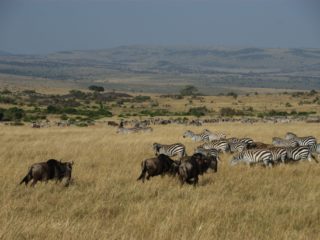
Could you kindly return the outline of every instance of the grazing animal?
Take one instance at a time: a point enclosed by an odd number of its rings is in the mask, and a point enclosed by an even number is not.
[[[204,133],[196,134],[193,132],[189,130],[188,130],[183,134],[183,138],[190,137],[192,141],[196,142],[205,141],[203,142],[209,141],[209,135]]]
[[[272,153],[268,150],[259,149],[257,150],[254,149],[250,150],[246,150],[234,156],[230,161],[230,163],[232,166],[238,164],[239,162],[243,162],[249,165],[259,163],[264,163],[265,166],[272,166]]]
[[[286,140],[296,140],[294,141],[298,142],[299,146],[312,146],[317,144],[317,141],[315,137],[311,136],[303,137],[299,137],[295,134],[290,132],[288,132],[285,137]]]
[[[200,147],[204,148],[205,149],[216,149],[216,150],[224,152],[224,153],[229,151],[229,143],[227,141],[223,140],[217,140],[209,142],[208,142],[201,145]]]
[[[156,156],[160,154],[162,154],[166,155],[170,157],[176,156],[180,159],[185,156],[186,156],[186,148],[183,144],[179,143],[178,143],[167,145],[156,143],[153,144],[153,149],[155,153]]]
[[[215,157],[207,157],[199,153],[196,153],[184,161],[182,161],[179,167],[178,171],[179,177],[181,184],[187,183],[196,185],[198,183],[199,175],[201,175],[206,172],[209,168],[213,169],[214,172],[217,172],[218,165],[217,161]]]
[[[317,164],[318,162],[318,160],[313,156],[311,151],[309,147],[307,146],[300,146],[296,147],[292,147],[286,148],[288,160],[296,161],[303,160],[307,160],[310,162],[311,162],[313,158]]]
[[[31,166],[28,173],[27,174],[22,180],[19,184],[25,183],[26,186],[31,180],[33,180],[30,186],[34,186],[37,182],[38,181],[46,181],[54,179],[57,181],[62,181],[63,178],[67,178],[67,181],[65,186],[68,186],[70,182],[71,178],[73,162],[64,162],[58,161],[54,159],[49,159],[48,161],[44,162],[36,163]]]
[[[176,161],[174,161],[167,156],[163,154],[161,154],[156,157],[147,159],[141,162],[141,169],[142,169],[141,173],[137,180],[141,180],[143,183],[145,179],[149,180],[151,176],[152,177],[160,175],[170,174],[173,175],[178,171],[178,167],[180,162]]]
[[[273,137],[272,139],[272,143],[274,146],[283,147],[295,147],[299,146],[299,144],[296,140],[292,139],[288,140],[286,139],[282,139],[277,137]]]
[[[203,134],[207,134],[209,138],[209,141],[224,139],[226,138],[226,134],[219,132],[211,132],[210,130],[206,129],[204,129]]]

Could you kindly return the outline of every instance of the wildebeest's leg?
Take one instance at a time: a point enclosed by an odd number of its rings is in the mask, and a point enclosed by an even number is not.
[[[34,187],[38,180],[37,179],[33,179],[33,180],[30,186],[33,187]]]
[[[198,180],[198,176],[197,174],[194,178],[194,180],[193,185],[196,186],[198,182],[199,178]]]

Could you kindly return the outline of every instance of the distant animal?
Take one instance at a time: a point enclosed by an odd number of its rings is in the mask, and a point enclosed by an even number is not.
[[[206,129],[204,129],[203,133],[208,135],[209,141],[224,139],[226,138],[226,134],[225,134],[221,132],[211,132],[210,130]]]
[[[230,150],[229,143],[227,141],[223,140],[213,140],[215,141],[208,142],[201,145],[199,146],[205,149],[215,149],[219,151],[224,152],[224,153],[229,151]]]
[[[114,121],[108,121],[107,124],[108,126],[112,126],[116,127],[120,125]]]
[[[63,162],[53,159],[49,159],[48,161],[44,162],[36,163],[31,166],[27,174],[22,180],[19,184],[25,183],[26,186],[31,180],[33,180],[30,186],[34,186],[38,181],[46,181],[55,179],[57,181],[62,181],[63,177],[67,179],[65,186],[68,186],[70,182],[71,178],[73,162]]]
[[[208,134],[203,133],[197,134],[196,134],[193,132],[189,130],[188,130],[183,134],[183,138],[190,137],[192,141],[196,142],[205,141],[203,142],[209,141],[209,137]]]
[[[199,175],[201,175],[206,172],[209,168],[213,169],[214,172],[217,172],[218,167],[218,163],[216,158],[211,156],[212,157],[207,157],[199,153],[196,153],[191,156],[186,159],[186,160],[182,161],[180,165],[179,166],[178,173],[180,181],[182,185],[185,183],[196,185],[197,184],[199,179]]]
[[[247,163],[245,164],[250,165],[258,163],[262,163],[266,166],[270,166],[271,167],[273,162],[272,159],[272,154],[269,150],[259,149],[254,149],[250,150],[246,150],[234,156],[230,161],[230,163],[232,166],[242,162]]]
[[[153,149],[156,156],[160,154],[163,154],[168,156],[171,157],[177,156],[180,159],[185,156],[186,156],[186,148],[183,144],[179,143],[178,143],[167,145],[156,143],[153,144]]]
[[[268,149],[276,146],[273,145],[260,142],[254,142],[254,143],[247,147],[247,149]]]
[[[141,162],[141,173],[137,180],[141,180],[143,182],[145,181],[145,177],[148,180],[152,177],[160,175],[162,175],[162,176],[166,174],[173,175],[178,171],[178,167],[180,163],[179,161],[174,161],[169,157],[163,154],[161,154],[156,157],[147,159]]]

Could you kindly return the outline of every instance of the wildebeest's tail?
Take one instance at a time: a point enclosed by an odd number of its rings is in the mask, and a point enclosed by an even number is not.
[[[29,172],[27,174],[22,180],[20,183],[20,184],[25,183],[26,186],[28,183],[32,178],[32,168],[30,168]]]
[[[140,175],[137,180],[138,182],[138,180],[142,180],[144,183],[144,179],[147,171],[146,162],[147,161],[142,161],[141,165],[141,169],[142,171]]]

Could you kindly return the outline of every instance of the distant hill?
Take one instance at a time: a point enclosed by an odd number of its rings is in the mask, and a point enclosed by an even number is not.
[[[102,50],[80,51],[65,51],[44,55],[9,55],[3,56],[0,51],[0,73],[13,75],[38,77],[55,80],[74,81],[84,84],[94,82],[98,82],[108,88],[169,92],[174,91],[183,84],[193,84],[206,91],[212,91],[218,88],[271,88],[296,89],[320,89],[320,49],[278,49],[242,48],[188,47],[175,46],[161,47],[139,46],[122,46],[115,48]]]

